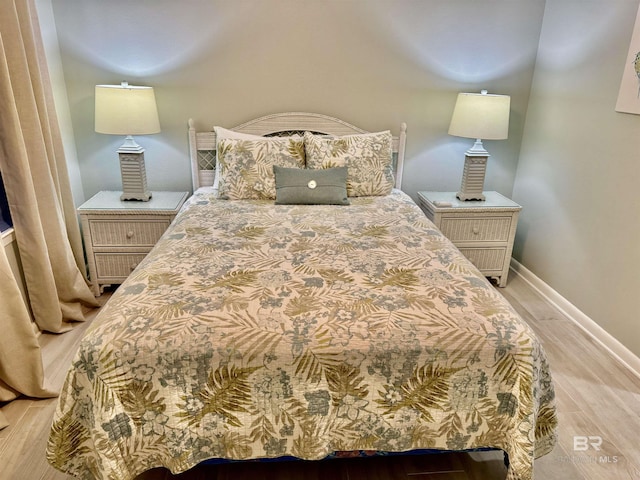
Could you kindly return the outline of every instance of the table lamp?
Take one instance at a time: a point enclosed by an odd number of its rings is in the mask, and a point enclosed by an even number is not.
[[[457,98],[448,133],[455,136],[476,139],[475,143],[465,154],[465,161],[460,191],[456,195],[459,200],[485,200],[483,189],[487,160],[490,155],[483,146],[482,140],[495,140],[506,139],[508,135],[510,104],[510,96],[489,94],[483,89],[480,93],[459,93]]]
[[[149,201],[152,193],[147,189],[147,184],[144,157],[144,149],[134,140],[133,135],[142,135],[160,133],[160,126],[153,87],[143,86],[133,86],[124,81],[121,85],[95,85],[95,131],[99,133],[126,136],[124,143],[118,150],[122,180],[122,191],[121,200],[128,200]]]

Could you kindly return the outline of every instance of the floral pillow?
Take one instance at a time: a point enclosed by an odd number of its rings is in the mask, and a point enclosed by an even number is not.
[[[217,159],[220,172],[219,178],[218,193],[218,198],[235,200],[244,199],[276,199],[275,178],[273,170],[274,165],[291,168],[304,168],[305,164],[304,145],[303,137],[296,135],[291,137],[273,138],[252,140],[240,139],[222,139],[217,142]]]
[[[216,149],[219,141],[226,139],[233,139],[256,140],[267,138],[270,137],[262,137],[257,135],[247,134],[243,133],[217,126],[214,126],[214,131],[216,135]],[[216,161],[216,165],[214,177],[213,188],[217,190],[219,186],[220,169]]]
[[[305,132],[304,138],[306,165],[310,169],[321,169],[345,166],[348,168],[347,185],[347,192],[350,197],[365,196],[381,196],[388,195],[394,187],[394,181],[392,159],[392,135],[388,130],[383,132],[335,137],[327,137]]]

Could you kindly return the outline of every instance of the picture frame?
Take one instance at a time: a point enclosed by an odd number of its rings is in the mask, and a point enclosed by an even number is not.
[[[634,27],[627,57],[625,63],[619,92],[615,110],[622,113],[640,114],[640,8],[639,6]]]

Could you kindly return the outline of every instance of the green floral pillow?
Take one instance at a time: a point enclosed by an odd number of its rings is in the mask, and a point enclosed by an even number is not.
[[[234,139],[253,140],[257,140],[272,137],[264,137],[256,135],[247,134],[231,130],[218,126],[214,126],[214,131],[216,135],[216,151],[217,149],[217,142],[226,139]],[[214,177],[213,188],[217,190],[219,187],[220,170],[216,162],[215,172]]]
[[[392,135],[388,130],[383,132],[335,137],[327,137],[305,132],[304,140],[307,169],[323,169],[344,166],[348,167],[347,188],[348,195],[352,197],[363,196],[381,196],[388,195],[394,187],[394,181],[392,159]]]
[[[300,135],[287,137],[254,140],[238,139],[222,139],[217,142],[217,160],[219,164],[220,172],[218,191],[218,198],[235,200],[244,199],[276,199],[275,179],[273,171],[273,165],[291,168],[304,168],[305,163],[304,146],[304,140]]]

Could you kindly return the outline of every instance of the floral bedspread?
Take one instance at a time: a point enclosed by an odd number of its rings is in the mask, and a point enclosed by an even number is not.
[[[553,387],[545,355],[538,339],[502,297],[402,192],[394,190],[390,196],[353,198],[350,206],[275,205],[270,201],[222,201],[205,192],[194,195],[153,250],[105,305],[83,340],[63,387],[49,438],[47,459],[58,469],[81,478],[130,479],[148,469],[164,465],[176,474],[210,458],[247,459],[291,455],[305,459],[320,459],[335,451],[500,448],[510,455],[509,479],[531,480],[534,458],[550,451],[555,443],[556,418]]]

